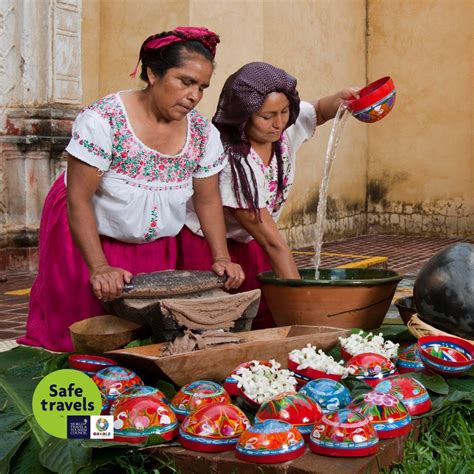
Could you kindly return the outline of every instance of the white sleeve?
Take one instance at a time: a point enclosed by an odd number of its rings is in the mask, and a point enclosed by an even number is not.
[[[204,178],[209,177],[219,172],[223,169],[227,162],[222,143],[221,144],[220,133],[214,125],[209,124],[209,131],[206,145],[203,156],[193,174],[193,177],[198,178]]]
[[[314,135],[316,127],[316,114],[314,106],[308,102],[302,101],[300,103],[300,112],[295,123],[286,130],[286,132],[290,145],[293,149],[295,151],[306,141]]]
[[[106,172],[109,168],[112,160],[112,146],[113,140],[111,127],[107,120],[98,115],[96,112],[87,109],[80,112],[73,124],[72,131],[72,137],[65,150],[75,157]]]

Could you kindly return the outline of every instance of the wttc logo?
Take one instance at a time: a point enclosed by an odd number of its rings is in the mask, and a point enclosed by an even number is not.
[[[93,439],[113,439],[114,435],[113,416],[107,416],[101,415],[99,416],[90,416],[91,431],[90,438]]]

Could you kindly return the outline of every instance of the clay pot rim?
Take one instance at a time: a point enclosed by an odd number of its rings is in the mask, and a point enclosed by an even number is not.
[[[111,337],[130,333],[142,328],[142,325],[126,320],[114,315],[100,315],[78,321],[77,321],[69,326],[69,330],[74,334],[78,336],[99,337]],[[114,320],[122,326],[120,327],[111,325],[107,325],[104,331],[104,327],[99,328],[91,327],[96,321],[98,323],[103,320],[106,321],[109,319]]]
[[[394,305],[398,308],[406,309],[407,310],[411,310],[415,313],[416,313],[416,309],[414,304],[414,300],[413,296],[405,296],[399,298],[395,300]]]
[[[380,269],[354,268],[350,269],[332,268],[320,268],[320,272],[329,272],[329,274],[338,273],[352,275],[356,278],[351,279],[323,280],[305,279],[306,275],[314,274],[314,270],[310,269],[298,269],[299,272],[303,279],[282,279],[275,277],[273,272],[269,271],[258,274],[256,278],[263,283],[285,286],[299,287],[308,286],[372,286],[394,282],[398,282],[402,280],[403,276],[392,270]],[[357,278],[358,275],[362,275],[364,273],[374,274],[374,278]]]

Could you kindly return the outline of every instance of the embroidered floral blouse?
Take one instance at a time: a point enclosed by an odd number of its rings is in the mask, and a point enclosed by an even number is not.
[[[101,182],[92,200],[99,234],[132,243],[143,243],[179,233],[185,221],[186,203],[193,193],[192,179],[210,176],[220,171],[226,162],[218,130],[204,117],[194,109],[187,116],[187,137],[183,148],[177,155],[166,155],[148,147],[137,138],[130,124],[119,92],[102,98],[81,111],[73,125],[72,138],[66,149],[73,156],[103,171]]]
[[[277,160],[273,156],[269,165],[265,166],[258,154],[251,148],[248,157],[248,162],[255,176],[258,189],[259,203],[259,208],[267,208],[273,219],[277,221],[287,200],[289,192],[294,180],[296,155],[297,151],[303,143],[314,135],[316,124],[316,114],[312,104],[301,101],[300,106],[300,112],[296,122],[283,132],[281,141],[283,168],[283,182],[284,186],[282,194],[277,195]],[[240,208],[233,189],[231,167],[228,162],[219,176],[220,191],[223,205],[230,208]],[[253,239],[231,214],[228,209],[224,209],[227,231],[227,237],[243,242],[247,242]],[[186,218],[186,226],[195,233],[203,235],[196,215],[190,201]]]

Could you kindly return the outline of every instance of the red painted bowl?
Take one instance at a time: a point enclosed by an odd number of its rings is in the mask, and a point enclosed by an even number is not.
[[[315,369],[310,368],[302,369],[298,369],[298,363],[289,358],[287,363],[288,369],[294,372],[296,378],[299,386],[303,386],[310,381],[321,378],[327,378],[338,381],[342,380],[342,374],[339,375],[335,374],[331,374]]]
[[[269,419],[255,424],[242,433],[236,447],[236,457],[247,462],[258,463],[278,463],[293,460],[304,454],[305,448],[305,444],[302,436],[298,430],[290,424],[279,420]]]
[[[426,367],[433,372],[441,375],[456,376],[460,375],[467,371],[474,366],[474,346],[470,343],[457,337],[442,335],[440,336],[423,336],[418,339],[417,346],[422,360]]]
[[[374,428],[367,417],[349,408],[345,408],[325,415],[316,423],[310,437],[309,447],[314,453],[331,456],[344,457],[355,457],[372,455],[378,451],[379,445],[379,438]]]
[[[352,368],[353,372],[351,376],[363,381],[373,387],[374,386],[383,379],[397,374],[395,366],[391,360],[379,354],[367,352],[357,355],[351,358],[347,363],[347,367]]]
[[[153,387],[144,387],[143,389],[137,390],[132,389],[119,396],[113,404],[111,409],[114,419],[114,440],[119,442],[136,443],[141,443],[147,440],[149,444],[157,444],[170,441],[176,437],[178,433],[178,423],[174,412],[158,393],[153,391]]]
[[[387,76],[371,83],[359,91],[360,98],[346,101],[346,104],[349,110],[354,117],[366,123],[371,123],[379,121],[391,111],[394,105],[396,96],[396,90],[393,82],[391,78]]]
[[[408,376],[404,377],[397,376],[395,377],[391,377],[383,381],[376,385],[375,391],[385,393],[389,393],[395,396],[401,400],[412,416],[418,415],[430,411],[431,407],[431,400],[425,387],[420,382],[413,378]]]
[[[233,377],[237,372],[241,368],[248,368],[255,364],[253,363],[256,361],[247,361],[237,366],[225,380],[223,385],[225,389],[229,395],[237,397],[240,393],[238,386],[238,381]],[[272,365],[270,361],[266,360],[260,360],[258,361],[261,365],[265,365],[271,367]]]
[[[77,354],[73,354],[68,357],[68,363],[71,368],[82,371],[89,375],[93,375],[100,370],[110,366],[116,366],[117,362],[111,359],[99,356],[91,355]]]
[[[188,415],[202,406],[217,403],[231,403],[230,397],[223,387],[217,383],[212,381],[198,380],[184,386],[178,391],[171,401],[171,406],[177,416],[178,420],[182,421]]]
[[[321,407],[312,399],[303,393],[283,393],[262,404],[255,416],[255,421],[258,422],[268,419],[276,419],[287,422],[291,424],[298,429],[305,439],[308,439],[314,424],[322,418],[323,414]]]
[[[143,385],[136,385],[131,387],[126,390],[121,394],[111,403],[110,408],[110,414],[113,415],[115,411],[115,406],[118,403],[123,401],[128,398],[134,398],[142,396],[147,396],[158,400],[168,404],[166,397],[163,392],[158,389],[154,387]]]
[[[426,368],[422,360],[416,344],[412,344],[402,351],[399,356],[396,366],[399,373],[402,374],[414,372],[423,372]]]
[[[204,406],[187,416],[182,423],[179,429],[179,439],[183,447],[196,451],[203,452],[218,452],[234,450],[240,436],[247,428],[251,426],[247,416],[237,406],[230,404],[214,404]]]
[[[360,413],[368,418],[377,432],[379,438],[391,438],[401,436],[410,432],[412,425],[411,416],[404,404],[395,396],[387,393],[372,391],[360,395],[351,402],[348,407]]]

